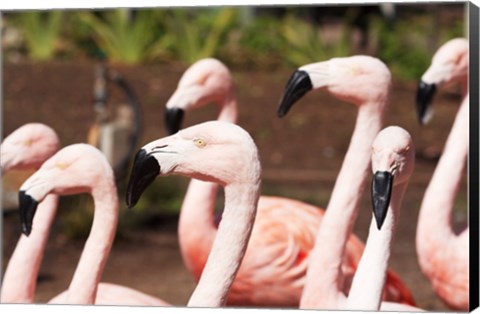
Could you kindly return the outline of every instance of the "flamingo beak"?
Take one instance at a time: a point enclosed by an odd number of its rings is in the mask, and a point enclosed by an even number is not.
[[[282,117],[286,115],[295,102],[305,95],[306,93],[310,91],[313,87],[309,74],[305,71],[301,70],[296,70],[292,75],[287,83],[284,93],[281,98],[277,112],[278,117]]]
[[[21,232],[27,236],[31,233],[33,219],[38,206],[39,202],[32,197],[25,192],[27,191],[20,190],[18,195],[19,199],[19,209],[22,228]]]
[[[165,114],[165,124],[167,131],[170,135],[175,133],[179,131],[183,120],[184,114],[184,110],[180,108],[167,108]]]
[[[430,106],[434,95],[436,91],[436,84],[429,84],[421,81],[418,86],[416,98],[416,102],[417,114],[420,124],[424,125],[428,120],[431,114]]]
[[[376,221],[378,230],[380,230],[384,222],[386,216],[390,201],[392,189],[393,181],[393,176],[391,172],[387,171],[376,171],[373,177],[371,190],[371,194],[373,209],[374,216]]]
[[[127,187],[126,203],[129,208],[135,206],[144,191],[155,179],[159,175],[160,171],[160,166],[157,161],[153,156],[149,155],[145,149],[140,149],[137,153],[135,157],[134,163]]]

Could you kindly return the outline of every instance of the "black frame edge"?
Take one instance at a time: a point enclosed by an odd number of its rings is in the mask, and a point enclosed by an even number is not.
[[[469,47],[470,51],[469,58],[469,83],[470,105],[470,118],[469,125],[470,129],[469,138],[469,183],[468,187],[469,201],[469,235],[470,239],[469,243],[470,247],[470,296],[469,309],[472,311],[479,307],[479,90],[479,7],[469,1]]]

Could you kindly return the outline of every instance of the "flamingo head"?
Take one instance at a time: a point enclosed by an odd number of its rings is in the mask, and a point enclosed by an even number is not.
[[[447,86],[460,81],[466,81],[468,76],[469,54],[469,49],[468,40],[461,38],[455,38],[446,43],[435,53],[430,66],[423,75],[417,89],[416,103],[418,119],[421,124],[425,124],[429,121],[433,114],[430,106],[434,95],[437,89],[443,86]]]
[[[175,134],[181,127],[185,112],[191,110],[202,107],[210,103],[214,103],[220,106],[224,105],[228,99],[233,96],[233,82],[230,71],[223,63],[216,59],[211,58],[207,58],[196,62],[184,73],[180,80],[176,90],[166,104],[165,119],[165,124],[169,134]]]
[[[231,123],[219,121],[209,121],[184,129],[173,135],[153,141],[145,145],[136,155],[127,188],[127,206],[132,207],[136,204],[144,190],[154,181],[157,176],[163,176],[179,174],[201,180],[215,182],[224,186],[235,183],[239,184],[255,182],[256,185],[260,180],[260,166],[257,149],[250,135],[237,125]]]
[[[284,93],[281,98],[277,113],[279,117],[285,116],[292,106],[295,103],[308,92],[312,90],[327,90],[334,96],[342,100],[361,106],[368,104],[379,106],[384,106],[388,97],[391,81],[391,76],[390,72],[384,63],[378,59],[368,56],[358,56],[339,58],[334,58],[327,61],[308,64],[301,67],[294,72],[287,83]]]
[[[42,163],[58,151],[60,144],[59,138],[53,129],[41,123],[28,123],[17,129],[4,139],[1,145],[0,154],[1,169],[3,173],[12,169],[38,169]]]
[[[407,182],[413,171],[414,165],[414,157],[415,151],[412,139],[409,133],[400,127],[394,126],[390,126],[379,132],[372,146],[372,170],[374,174],[372,180],[371,193],[374,216],[379,230],[381,229],[386,216],[390,201],[393,186]]]
[[[33,219],[38,205],[48,194],[69,195],[83,193],[94,193],[95,186],[100,186],[97,182],[105,182],[105,180],[114,185],[114,176],[113,171],[105,156],[96,148],[87,144],[75,144],[65,147],[59,151],[49,159],[33,174],[24,182],[20,188],[19,195],[19,207],[22,224],[22,232],[28,236],[31,231]],[[99,189],[98,193],[105,193],[105,191]]]

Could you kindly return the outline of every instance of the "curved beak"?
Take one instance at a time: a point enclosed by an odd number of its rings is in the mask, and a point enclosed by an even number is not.
[[[288,82],[286,86],[278,107],[277,112],[278,117],[282,117],[286,115],[295,102],[305,95],[308,91],[312,90],[313,86],[309,75],[306,71],[298,70],[293,73]]]
[[[428,120],[431,115],[431,110],[430,106],[434,95],[436,90],[436,84],[429,84],[421,81],[418,86],[416,98],[416,102],[417,114],[420,124],[424,125]]]
[[[131,174],[128,182],[126,198],[126,203],[129,208],[135,206],[144,191],[155,179],[159,175],[160,171],[160,166],[157,161],[153,156],[149,155],[145,149],[141,149],[136,154]]]
[[[371,195],[374,215],[376,222],[378,230],[380,230],[382,226],[386,216],[390,201],[392,189],[393,181],[393,176],[391,172],[387,171],[376,171],[373,177],[371,191]]]
[[[21,232],[27,236],[31,233],[33,219],[38,206],[39,202],[32,197],[25,192],[27,191],[20,190],[18,195],[19,199],[19,208],[21,223]]]
[[[170,135],[175,133],[179,131],[183,120],[184,114],[184,110],[180,108],[167,108],[165,112],[165,124],[167,131]]]

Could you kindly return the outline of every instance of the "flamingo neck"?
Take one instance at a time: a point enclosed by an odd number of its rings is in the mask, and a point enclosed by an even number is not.
[[[113,242],[117,226],[118,218],[118,200],[116,188],[112,178],[112,182],[104,182],[93,188],[92,193],[95,209],[92,227],[72,280],[68,290],[67,304],[94,304],[98,285]]]
[[[193,274],[196,280],[199,279],[211,248],[217,231],[214,221],[215,207],[215,202],[218,189],[218,185],[214,183],[191,179],[181,209],[179,221],[179,239],[180,247],[183,259],[186,266]],[[237,103],[233,86],[222,102],[219,102],[219,116],[216,120],[236,123],[238,114]]]
[[[343,285],[341,267],[346,244],[350,235],[357,215],[359,204],[363,195],[367,177],[370,170],[371,148],[373,142],[383,123],[384,102],[377,104],[364,104],[360,106],[354,131],[340,171],[335,183],[329,203],[316,237],[316,241],[310,256],[305,285],[300,304],[300,308],[316,308],[319,303],[323,306],[330,304],[333,309],[344,296],[341,288]]]
[[[1,301],[5,303],[33,303],[37,279],[41,263],[51,227],[54,219],[58,203],[58,195],[50,194],[40,203],[33,221],[33,227],[30,236],[21,235],[14,252],[7,266],[3,279],[1,294]]]
[[[214,224],[215,200],[218,188],[218,185],[214,183],[191,179],[180,211],[179,224],[178,232],[180,249],[185,265],[194,276],[197,281],[199,279],[211,248],[214,241],[217,230]]]
[[[451,215],[455,200],[465,168],[468,153],[469,129],[469,98],[467,94],[464,98],[456,116],[454,123],[445,145],[443,152],[428,186],[421,205],[417,230],[417,252],[421,260],[437,252],[449,244],[453,246],[456,245],[450,240],[457,238],[451,226]]]
[[[222,121],[233,123],[237,123],[238,113],[238,108],[234,89],[232,87],[227,94],[222,102],[219,103],[219,114],[217,118],[217,120]]]
[[[395,186],[392,192],[391,200],[384,223],[380,231],[378,230],[375,220],[372,215],[368,238],[361,258],[355,273],[347,301],[347,310],[378,311],[380,308],[386,277],[387,270],[394,236],[398,220],[399,210],[407,184],[407,180]]]
[[[248,183],[238,183],[225,186],[225,208],[222,219],[218,228],[218,232],[199,282],[188,303],[188,307],[217,307],[224,306],[230,289],[246,250],[256,213],[259,195],[260,180],[252,184]]]

